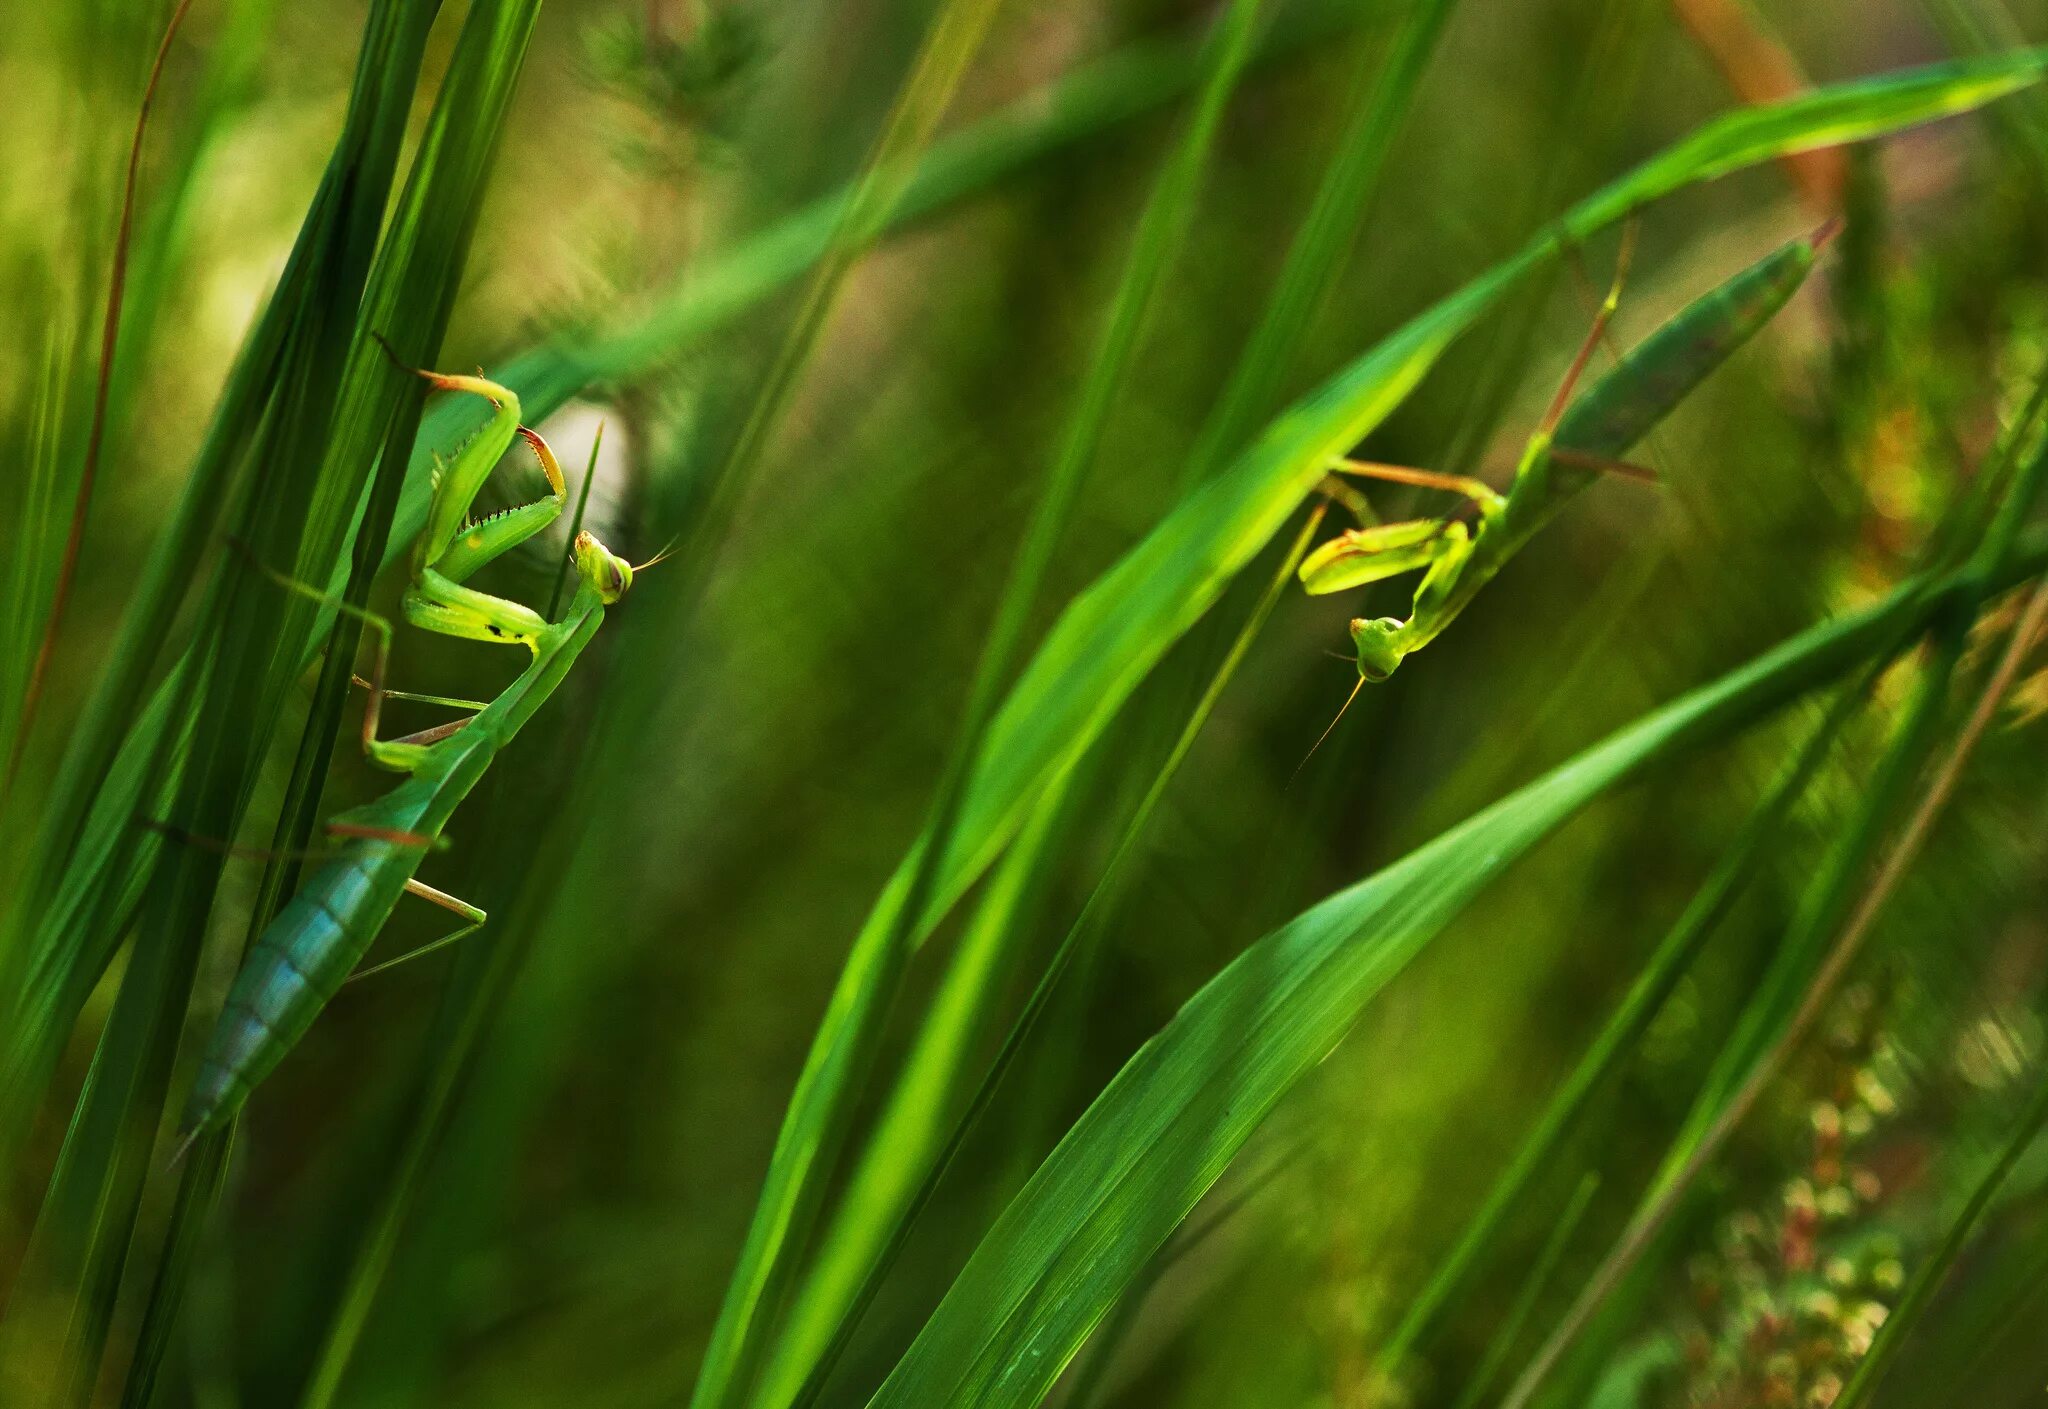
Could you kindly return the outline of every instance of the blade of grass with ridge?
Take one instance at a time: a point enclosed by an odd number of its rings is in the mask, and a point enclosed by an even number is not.
[[[485,1],[470,9],[369,284],[330,459],[365,462],[382,450],[344,598],[363,606],[386,550],[386,532],[420,417],[423,391],[416,379],[393,368],[378,337],[412,366],[432,363],[455,300],[486,184],[537,13],[538,4]],[[272,848],[281,858],[303,855],[317,824],[319,796],[347,694],[360,624],[338,617]],[[217,1181],[207,1176],[225,1134],[204,1141],[180,1185],[173,1239],[147,1310],[138,1362],[130,1371],[129,1393],[142,1403],[164,1348],[203,1219],[187,1216],[187,1204],[209,1202]],[[293,865],[273,862],[247,928],[252,940],[292,888]],[[312,1383],[331,1389],[347,1354],[340,1348],[317,1366]],[[375,1277],[364,1273],[339,1300],[344,1307],[367,1299]],[[386,1185],[385,1199],[402,1203],[406,1180]],[[339,1319],[329,1346],[345,1345]]]
[[[1122,1290],[1223,1171],[1282,1095],[1335,1048],[1368,1001],[1495,876],[1591,801],[1645,770],[1731,738],[1770,713],[1883,650],[1902,633],[2048,568],[2048,536],[2036,535],[1996,582],[1965,574],[1910,582],[1868,609],[1812,628],[1728,675],[1648,715],[1389,867],[1320,903],[1256,943],[1199,991],[1122,1069],[999,1219],[871,1404],[876,1409],[972,1405],[985,1409],[1036,1404]]]
[[[74,737],[52,796],[61,810],[40,819],[30,875],[66,878],[60,892],[23,884],[9,897],[7,942],[0,945],[0,977],[18,963],[30,976],[0,984],[0,995],[24,995],[24,1010],[0,1028],[0,1154],[7,1150],[42,1090],[76,1011],[112,956],[115,941],[102,918],[104,897],[134,898],[161,843],[127,825],[138,811],[156,815],[188,742],[189,716],[174,714],[168,682],[142,703],[150,660],[137,653],[163,639],[175,601],[164,585],[184,580],[206,530],[199,517],[217,503],[230,445],[218,433],[202,452],[195,478],[213,488],[187,493],[171,529],[159,540],[111,660],[128,664],[103,680]],[[891,231],[972,196],[1007,175],[1120,123],[1135,119],[1184,92],[1200,74],[1199,44],[1179,39],[1133,45],[935,144],[918,163],[887,216]],[[676,297],[627,329],[579,346],[550,345],[514,358],[494,376],[519,392],[530,419],[538,421],[596,380],[625,377],[651,367],[780,290],[823,257],[852,186],[821,199],[689,274]],[[408,544],[424,522],[433,451],[457,444],[480,424],[476,411],[449,397],[430,408],[412,457],[390,540]],[[1354,0],[1334,0],[1300,8],[1259,38],[1259,62],[1290,56],[1379,12]],[[275,356],[282,323],[262,323],[241,358],[230,392],[240,410],[216,415],[216,428],[246,423],[257,374]]]
[[[158,867],[144,896],[138,937],[37,1221],[14,1295],[12,1354],[46,1367],[52,1403],[75,1402],[91,1392],[99,1370],[182,1019],[224,857],[201,848],[185,848]],[[234,383],[223,409],[222,458],[266,467],[234,500],[237,534],[257,552],[287,563],[324,540],[336,554],[349,526],[345,516],[312,516],[348,343],[382,217],[432,9],[381,4],[369,17],[351,105],[333,161],[315,201],[280,295],[278,355],[250,395],[265,408],[259,422],[236,425]],[[184,673],[191,688],[183,704],[196,718],[191,767],[180,790],[176,820],[205,835],[233,836],[269,728],[300,665],[298,651],[279,647],[311,629],[311,613],[249,572],[237,558],[215,576],[201,620],[209,669]],[[232,453],[246,437],[247,455]]]
[[[882,925],[870,924],[850,955],[793,1100],[771,1166],[762,1209],[780,1224],[791,1219],[769,1203],[783,1165],[793,1162],[817,1186],[832,1175],[915,937],[910,932],[931,885],[978,750],[1024,637],[1058,545],[1125,381],[1165,279],[1192,221],[1200,180],[1223,116],[1248,59],[1259,15],[1259,0],[1234,0],[1217,23],[1207,78],[1178,143],[1162,166],[1139,219],[1090,364],[992,626],[949,764],[932,806],[927,845],[899,910]],[[854,1184],[856,1214],[835,1224],[830,1271],[803,1284],[754,1403],[778,1407],[798,1392],[833,1339],[895,1231],[938,1146],[939,1127],[926,1127],[923,1139],[887,1118],[871,1137]],[[977,1006],[988,996],[956,969],[947,974],[956,1000]],[[934,1049],[920,1049],[908,1060],[907,1080],[936,1061],[951,1064]],[[785,1183],[781,1198],[794,1205],[802,1194],[801,1180]],[[805,1253],[800,1214],[789,1255]],[[902,1120],[919,1115],[898,1099],[888,1109]],[[971,1029],[954,1026],[942,1045],[963,1041]],[[813,1073],[846,1073],[826,1080]]]

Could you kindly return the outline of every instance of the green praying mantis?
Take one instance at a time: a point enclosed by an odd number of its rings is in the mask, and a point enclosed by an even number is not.
[[[1617,306],[1629,246],[1625,241],[1617,277],[1535,433],[1529,437],[1505,494],[1476,479],[1346,460],[1333,463],[1331,471],[1458,493],[1477,509],[1474,524],[1452,515],[1381,524],[1368,521],[1362,499],[1339,479],[1330,483],[1331,496],[1360,518],[1360,525],[1324,543],[1303,559],[1297,574],[1310,595],[1334,593],[1422,569],[1408,618],[1353,619],[1349,624],[1359,678],[1346,705],[1366,683],[1386,680],[1405,658],[1439,636],[1522,546],[1603,472],[1646,478],[1648,473],[1620,459],[1710,373],[1775,315],[1799,288],[1837,226],[1832,221],[1806,237],[1791,241],[1683,308],[1580,396],[1573,393]]]
[[[277,585],[358,617],[376,634],[376,646],[362,725],[362,749],[373,764],[408,776],[390,794],[330,819],[325,831],[337,843],[260,935],[233,983],[201,1059],[183,1119],[179,1154],[202,1134],[223,1127],[309,1027],[343,982],[457,941],[485,924],[485,911],[420,882],[414,874],[457,808],[503,748],[560,684],[605,617],[649,563],[631,565],[583,531],[571,550],[578,585],[561,620],[551,623],[529,607],[463,585],[484,566],[555,522],[567,502],[567,484],[556,458],[540,434],[520,424],[520,401],[510,389],[481,377],[419,372],[435,389],[484,396],[496,407],[494,417],[447,462],[437,465],[433,495],[401,607],[413,625],[450,636],[526,647],[531,663],[497,697],[486,703],[387,692],[384,681],[392,637],[391,623],[265,568]],[[357,972],[357,965],[403,894],[411,893],[462,916],[461,929],[392,961]],[[523,439],[539,461],[551,493],[542,499],[473,520],[468,516],[477,494],[515,438]],[[391,740],[379,737],[381,706],[388,696],[476,710],[471,716]]]

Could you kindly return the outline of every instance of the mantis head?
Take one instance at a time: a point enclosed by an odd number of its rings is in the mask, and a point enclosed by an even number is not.
[[[597,592],[601,600],[607,605],[615,604],[632,585],[634,566],[610,552],[589,531],[582,531],[576,538],[573,551],[576,570],[581,581]]]
[[[1363,680],[1376,683],[1386,680],[1399,665],[1403,654],[1396,642],[1396,634],[1404,624],[1399,618],[1384,617],[1370,620],[1361,618],[1351,620],[1349,627],[1357,655],[1357,668]]]

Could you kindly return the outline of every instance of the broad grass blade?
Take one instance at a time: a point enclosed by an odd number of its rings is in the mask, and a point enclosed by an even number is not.
[[[916,1406],[1018,1406],[1038,1403],[1125,1286],[1208,1189],[1285,1092],[1329,1053],[1373,996],[1494,877],[1596,797],[1645,770],[1731,737],[1776,709],[1889,646],[1982,583],[1966,574],[1931,583],[1915,579],[1869,609],[1813,628],[1729,675],[1645,717],[1370,878],[1330,897],[1255,944],[1206,986],[1126,1064],[1006,1210],[872,1402],[876,1409]],[[2008,586],[2048,567],[2048,539],[2035,536],[1995,586]]]

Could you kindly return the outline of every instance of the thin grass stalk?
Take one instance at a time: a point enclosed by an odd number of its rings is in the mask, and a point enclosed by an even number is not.
[[[875,1036],[933,885],[934,872],[947,846],[987,723],[994,716],[1054,556],[1171,265],[1192,222],[1199,183],[1225,111],[1250,57],[1261,0],[1234,0],[1218,23],[1207,79],[1181,138],[1159,174],[1139,221],[1089,371],[1064,432],[1046,488],[1015,563],[979,666],[954,757],[935,804],[926,847],[887,946],[873,980],[880,1001],[871,1004]],[[804,1316],[779,1375],[784,1392],[795,1392],[858,1293],[868,1268],[883,1252],[937,1149],[938,1128],[929,1126],[918,1140],[906,1126],[922,1122],[906,1100],[896,1099],[888,1107],[898,1120],[876,1127],[852,1182],[873,1217],[838,1224],[831,1254],[836,1271],[798,1304]],[[904,1077],[956,1067],[972,1026],[928,1026],[904,1069]],[[941,985],[959,987],[976,954],[962,949]],[[857,1032],[846,1040],[857,1045],[872,1039]]]
[[[804,1401],[809,1383],[823,1384],[885,1270],[882,1264],[893,1245],[889,1240],[951,1131],[962,1088],[973,1076],[971,1054],[990,1024],[1002,985],[1020,962],[1026,916],[1048,883],[1058,856],[1057,842],[1071,822],[1077,795],[1070,777],[1051,788],[990,876],[974,915],[963,928],[889,1092],[790,1305],[753,1401],[757,1405],[789,1405]]]
[[[1771,1043],[1752,1063],[1698,1138],[1681,1137],[1672,1150],[1685,1158],[1659,1176],[1650,1194],[1580,1296],[1503,1401],[1503,1409],[1522,1409],[1623,1276],[1638,1262],[1704,1168],[1727,1141],[1819,1017],[1941,812],[1997,699],[1987,692],[1942,769],[1936,774],[1886,858],[1844,922],[1852,887],[1877,843],[1880,827],[1931,754],[1972,614],[1962,595],[1942,599],[1929,620],[1934,636],[1929,661],[1855,817],[1810,893],[1806,911],[1817,934],[1841,928]],[[1970,562],[1959,574],[1965,595],[2009,578],[2021,527],[2048,480],[2048,438],[2041,438],[2008,489]],[[2021,434],[2033,423],[2031,414],[2022,422]]]
[[[1983,1174],[1936,1249],[1920,1267],[1836,1401],[1840,1409],[1860,1409],[1877,1390],[1903,1342],[1955,1264],[1986,1209],[2022,1155],[2030,1148],[2048,1121],[2048,1080],[2039,1081],[2001,1154]],[[1966,765],[2048,623],[2048,581],[2036,587],[1998,665],[1909,828],[1872,887],[1859,918],[1866,930],[1923,846],[1933,826],[1957,788]]]
[[[910,919],[889,923],[874,954],[863,954],[857,943],[801,1074],[776,1142],[761,1196],[689,1398],[692,1409],[715,1409],[744,1399],[751,1391],[784,1289],[793,1277],[823,1203],[824,1186],[843,1146],[901,966]],[[926,147],[993,21],[998,0],[945,0],[829,240],[797,314],[733,444],[703,501],[706,521],[722,524],[733,490],[753,468],[857,256],[883,227],[907,176],[904,159]],[[989,668],[1007,670],[1004,616],[1021,617],[1036,594],[1036,584],[1019,574],[1009,584],[961,729],[932,805],[935,827],[947,831],[981,728],[977,702],[995,696]],[[908,878],[909,916],[920,912],[939,850],[933,849]],[[1037,522],[1049,522],[1055,536],[1060,525],[1045,512]],[[1050,490],[1042,509],[1056,502]]]
[[[820,1359],[794,1406],[807,1409],[822,1395],[828,1374],[923,1211],[1035,1033],[1068,971],[1099,942],[1103,925],[1132,879],[1130,864],[1156,810],[1249,649],[1293,581],[1293,574],[1319,528],[1328,505],[1320,503],[1311,513],[1184,724],[1181,733],[1130,816],[1100,877],[1037,981],[937,1153],[927,1159],[914,1193],[902,1204],[886,1245],[872,1262],[827,1352]]]
[[[74,504],[43,633],[31,664],[4,773],[0,773],[0,809],[12,794],[28,737],[32,731],[48,665],[63,622],[93,496],[103,446],[128,268],[129,248],[137,201],[136,191],[145,135],[164,63],[192,0],[179,0],[164,30],[143,88],[127,162],[100,343],[99,365],[94,387],[86,442],[75,491]]]
[[[1454,1405],[1454,1409],[1475,1409],[1496,1379],[1532,1313],[1538,1299],[1549,1284],[1600,1183],[1598,1173],[1587,1171],[1554,1223],[1506,1315],[1489,1341],[1478,1363]]]
[[[1375,1360],[1382,1374],[1393,1373],[1456,1295],[1498,1235],[1509,1213],[1522,1201],[1538,1177],[1553,1166],[1565,1140],[1631,1052],[1783,833],[1784,823],[1885,667],[1870,667],[1860,682],[1839,692],[1778,783],[1753,812],[1711,875],[1703,882],[1532,1129],[1419,1295],[1415,1297]]]
[[[1415,92],[1458,0],[1419,0],[1403,20],[1391,51],[1368,84],[1365,71],[1355,75],[1362,95],[1326,165],[1314,198],[1288,249],[1282,269],[1253,334],[1244,346],[1183,467],[1182,484],[1197,482],[1237,449],[1275,404],[1297,362],[1302,335],[1319,310],[1371,204],[1392,145],[1413,103]],[[1370,46],[1362,46],[1367,72],[1378,59]]]

